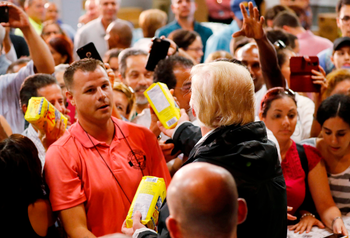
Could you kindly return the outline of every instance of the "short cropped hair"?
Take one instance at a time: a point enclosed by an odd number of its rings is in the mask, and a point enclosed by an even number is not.
[[[294,28],[301,27],[301,25],[297,16],[293,13],[286,11],[282,11],[284,12],[280,12],[276,17],[273,22],[273,26],[276,27],[282,28],[284,26],[288,26]]]
[[[154,37],[155,35],[156,30],[160,28],[166,24],[167,20],[167,15],[165,12],[158,9],[149,9],[142,12],[139,17],[139,24],[142,30],[144,38],[145,37]]]
[[[267,22],[267,20],[271,20],[273,21],[278,14],[278,13],[288,10],[288,7],[281,5],[276,5],[272,7],[267,9],[265,13],[265,16],[264,17]]]
[[[32,97],[38,97],[38,89],[54,84],[55,84],[59,85],[55,77],[51,75],[47,74],[36,74],[30,76],[25,79],[20,90],[20,102],[21,106],[26,105],[28,105],[29,99]]]
[[[326,76],[327,83],[328,85],[326,90],[325,91],[323,96],[324,98],[329,97],[336,86],[337,84],[343,81],[348,80],[350,81],[350,71],[347,69],[338,69],[330,73]]]
[[[200,64],[193,67],[191,71],[192,79],[192,95],[190,104],[195,111],[200,122],[209,128],[213,129],[221,126],[236,125],[244,125],[254,121],[255,100],[254,91],[254,85],[249,71],[244,67],[238,64],[224,61],[218,61],[205,64]]]
[[[119,69],[120,75],[121,73],[122,78],[125,78],[126,68],[126,62],[128,57],[133,56],[146,56],[148,55],[146,51],[140,49],[128,48],[129,49],[125,49],[121,52],[120,53],[118,57]]]
[[[98,60],[91,58],[85,58],[87,59],[82,59],[74,62],[67,68],[63,76],[65,84],[68,90],[71,90],[73,85],[74,77],[75,72],[79,70],[83,71],[84,72],[94,72],[98,66],[101,66],[106,72],[106,69],[103,63],[99,60]]]
[[[336,7],[336,10],[338,17],[340,13],[342,7],[346,5],[350,5],[350,0],[339,0]]]
[[[31,59],[29,58],[21,58],[17,60],[10,64],[6,72],[7,74],[14,73],[15,73],[14,68],[15,67],[22,64],[27,64],[29,63]]]
[[[334,94],[323,101],[319,107],[316,118],[322,127],[324,123],[324,122],[330,118],[339,117],[342,119],[350,126],[350,98],[348,95],[338,94]]]
[[[194,66],[193,62],[187,58],[180,56],[174,55],[176,56],[171,56],[165,59],[160,61],[157,65],[154,72],[154,82],[160,82],[165,83],[168,87],[170,89],[175,89],[177,82],[177,80],[174,73],[174,68],[176,67],[191,68]]]

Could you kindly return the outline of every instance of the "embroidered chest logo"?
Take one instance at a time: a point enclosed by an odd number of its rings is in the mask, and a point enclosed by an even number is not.
[[[127,158],[129,162],[128,162],[131,168],[132,167],[136,169],[139,169],[144,170],[146,167],[146,156],[143,151],[139,150],[135,149],[137,150],[134,150],[130,151]]]

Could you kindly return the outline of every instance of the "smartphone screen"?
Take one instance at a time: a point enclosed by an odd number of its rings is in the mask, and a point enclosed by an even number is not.
[[[0,7],[0,22],[5,22],[5,23],[9,22],[9,10],[8,6],[4,6]]]
[[[168,50],[170,46],[170,42],[169,41],[158,38],[156,38],[153,40],[153,44],[149,56],[148,54],[148,58],[147,63],[145,68],[150,71],[154,71],[155,68],[159,61],[163,59],[167,56]]]
[[[91,58],[99,60],[103,62],[103,61],[98,52],[93,42],[91,42],[81,47],[76,51],[78,55],[80,58],[81,59],[87,58]]]

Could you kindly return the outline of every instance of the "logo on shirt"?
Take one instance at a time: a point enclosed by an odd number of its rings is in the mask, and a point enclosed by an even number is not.
[[[142,150],[133,150],[129,152],[128,157],[127,157],[129,162],[128,162],[130,166],[136,169],[139,169],[144,170],[146,167],[146,156]]]

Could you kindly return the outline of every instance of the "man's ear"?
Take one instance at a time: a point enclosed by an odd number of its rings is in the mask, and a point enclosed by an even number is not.
[[[237,223],[239,224],[243,223],[246,219],[248,211],[247,204],[246,206],[246,201],[242,198],[238,198],[238,206]]]
[[[71,104],[71,105],[76,106],[75,100],[73,95],[72,92],[71,92],[67,90],[66,93],[66,97]]]
[[[262,112],[260,110],[259,115],[259,119],[262,121],[264,121],[264,119],[262,115]]]
[[[171,216],[173,215],[170,215],[166,220],[166,225],[170,234],[170,237],[175,238],[181,238],[181,234],[179,225],[177,221]]]
[[[340,20],[337,16],[336,21],[337,27],[340,28]]]
[[[334,64],[334,53],[330,58],[333,64]]]
[[[193,107],[191,108],[193,116],[197,118],[196,112],[195,111]]]
[[[26,113],[27,109],[27,105],[24,105],[24,103],[21,107],[22,110],[24,114]]]
[[[282,28],[284,30],[289,33],[290,33],[290,27],[285,25],[283,25]]]

